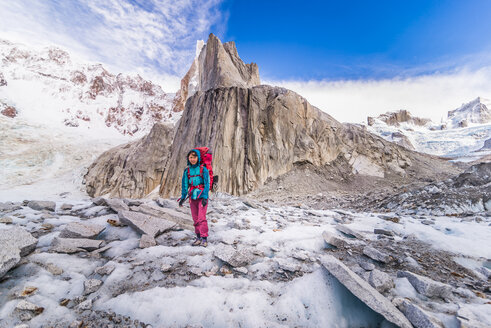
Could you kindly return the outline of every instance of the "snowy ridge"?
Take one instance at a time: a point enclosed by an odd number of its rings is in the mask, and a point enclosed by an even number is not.
[[[155,122],[176,122],[181,115],[170,110],[174,95],[165,93],[161,87],[143,79],[139,76],[130,76],[122,74],[114,74],[108,71],[100,64],[86,64],[71,58],[67,52],[51,46],[40,50],[0,39],[0,73],[2,73],[0,87],[0,102],[17,110],[19,117],[33,122],[55,126],[63,125],[82,128],[90,131],[97,130],[106,131],[108,126],[124,134],[141,136],[148,132]]]
[[[491,101],[480,97],[470,102],[463,105],[457,109],[448,112],[447,127],[465,127],[471,124],[484,124],[491,123]]]
[[[470,162],[491,154],[489,147],[485,147],[486,141],[491,138],[491,113],[483,102],[483,98],[477,98],[476,100],[464,105],[458,109],[450,112],[447,120],[441,124],[437,124],[429,120],[424,125],[413,124],[413,122],[398,122],[397,126],[389,124],[378,118],[370,118],[367,128],[369,131],[378,135],[389,141],[397,143],[407,148],[424,153],[450,158],[457,161],[463,161]]]

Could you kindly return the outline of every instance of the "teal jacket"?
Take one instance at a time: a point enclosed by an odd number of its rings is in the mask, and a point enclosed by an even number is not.
[[[197,164],[193,165],[187,160],[188,167],[184,170],[182,178],[182,188],[181,199],[185,199],[188,193],[191,185],[192,186],[204,185],[204,189],[200,194],[198,198],[208,199],[208,197],[210,186],[210,181],[209,172],[207,168],[203,166],[203,174],[201,178],[200,173],[200,167],[199,163],[201,162],[200,154],[199,150],[193,149],[188,153],[187,158],[189,157],[189,153],[194,152],[198,155],[198,160]],[[191,177],[188,181],[188,168],[190,171],[190,175],[195,177]]]

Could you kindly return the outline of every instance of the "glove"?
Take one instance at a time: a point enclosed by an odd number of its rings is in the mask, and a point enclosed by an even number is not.
[[[179,207],[182,207],[185,200],[183,199],[182,198],[179,202]]]
[[[202,201],[201,202],[203,207],[205,207],[206,206],[208,202],[207,199],[202,199]]]

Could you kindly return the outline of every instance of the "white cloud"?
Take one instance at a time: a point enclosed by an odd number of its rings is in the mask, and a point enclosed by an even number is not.
[[[468,102],[478,97],[491,98],[491,65],[477,69],[470,69],[462,68],[449,73],[438,73],[413,77],[378,80],[334,81],[265,81],[264,83],[281,86],[292,90],[303,96],[313,105],[330,114],[339,121],[359,123],[366,122],[366,117],[378,115],[390,111],[405,109],[418,116],[430,118],[436,122],[447,116],[447,111],[458,108],[462,104]]]
[[[219,10],[220,0],[100,0],[57,1],[53,0],[18,0],[14,1],[0,0],[0,38],[32,45],[57,45],[86,60],[101,62],[112,70],[129,73],[138,73],[147,78],[151,78],[162,84],[165,90],[174,91],[178,89],[180,77],[185,73],[193,59],[196,40],[205,38],[213,25],[222,30],[226,18]]]

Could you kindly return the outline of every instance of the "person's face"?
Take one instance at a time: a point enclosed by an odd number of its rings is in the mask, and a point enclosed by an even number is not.
[[[188,158],[190,163],[192,164],[190,165],[195,165],[197,163],[198,159],[197,155],[193,152],[194,153],[190,153]]]

